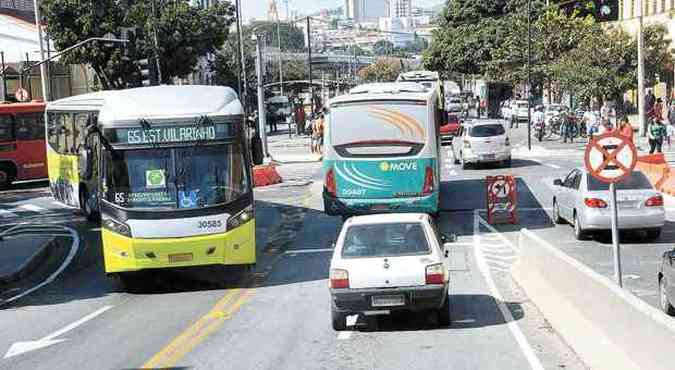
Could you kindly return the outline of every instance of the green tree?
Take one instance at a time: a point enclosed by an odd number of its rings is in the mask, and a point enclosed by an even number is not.
[[[281,46],[284,51],[299,51],[305,49],[305,39],[302,30],[291,23],[262,21],[257,21],[250,25],[251,29],[256,33],[254,34],[263,35],[266,40],[268,40],[268,46],[279,48],[279,35],[281,38]]]
[[[240,58],[237,35],[233,33],[229,35],[222,48],[216,52],[214,60],[210,63],[210,67],[214,73],[214,84],[228,86],[236,90],[240,96],[242,95],[239,87],[241,71],[240,66]],[[246,91],[247,99],[244,103],[248,106],[256,106],[257,102],[257,78],[255,72],[255,42],[251,37],[252,33],[250,27],[245,27],[242,31],[244,46],[245,66],[247,81]]]
[[[391,82],[396,80],[402,69],[401,63],[398,59],[390,58],[379,58],[376,62],[359,70],[358,74],[363,82]]]
[[[95,42],[64,55],[61,60],[66,63],[91,65],[104,89],[117,89],[137,85],[140,79],[135,60],[158,55],[162,74],[162,83],[171,83],[174,77],[184,78],[193,71],[199,57],[213,52],[223,44],[229,32],[229,27],[234,19],[234,8],[230,2],[224,1],[206,9],[193,6],[186,0],[156,0],[156,15],[152,14],[152,5],[150,1],[130,0],[119,1],[113,0],[43,0],[41,5],[47,25],[47,30],[57,49],[63,49],[88,38],[101,36],[110,33],[120,37],[122,27],[133,27],[135,31],[132,36],[133,42],[123,48]],[[153,33],[156,26],[158,37],[158,48],[154,47]]]

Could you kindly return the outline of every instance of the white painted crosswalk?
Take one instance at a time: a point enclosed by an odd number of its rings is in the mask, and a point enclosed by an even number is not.
[[[38,218],[53,217],[57,217],[62,220],[64,216],[70,215],[74,215],[73,208],[64,205],[56,201],[52,197],[46,196],[19,200],[13,202],[0,202],[0,221],[5,222],[10,222],[34,220]]]
[[[475,246],[480,249],[480,254],[488,267],[491,271],[496,272],[510,273],[510,269],[518,259],[518,254],[514,245],[502,234],[480,217],[476,216],[478,219],[477,226],[474,237]]]

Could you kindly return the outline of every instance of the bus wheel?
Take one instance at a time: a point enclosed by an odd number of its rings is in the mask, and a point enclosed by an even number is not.
[[[133,284],[129,275],[125,273],[110,273],[108,275],[113,291],[118,292],[125,292],[129,290],[133,285]]]
[[[0,165],[0,189],[8,187],[13,181],[15,176],[14,173],[13,168],[7,165]]]

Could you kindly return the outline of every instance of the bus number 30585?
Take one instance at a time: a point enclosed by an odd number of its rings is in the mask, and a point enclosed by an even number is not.
[[[207,229],[218,228],[222,227],[222,221],[220,220],[213,220],[209,221],[199,221],[198,224],[198,228],[201,229]]]

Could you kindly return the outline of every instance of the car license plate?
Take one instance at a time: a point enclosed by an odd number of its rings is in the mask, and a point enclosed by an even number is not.
[[[390,296],[374,296],[371,298],[373,307],[397,306],[401,306],[405,304],[404,295],[392,295]]]
[[[495,159],[495,155],[493,154],[487,154],[482,156],[484,160],[491,160]]]
[[[390,207],[386,204],[376,204],[371,207],[371,209],[377,211],[388,210],[389,208]]]
[[[170,254],[169,257],[169,262],[172,263],[185,262],[189,262],[193,260],[193,254],[191,253],[182,253],[178,254]]]

